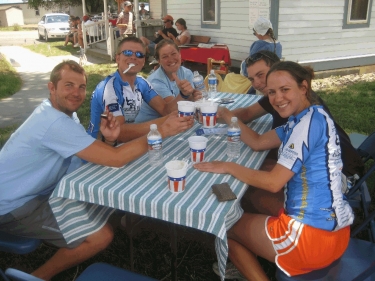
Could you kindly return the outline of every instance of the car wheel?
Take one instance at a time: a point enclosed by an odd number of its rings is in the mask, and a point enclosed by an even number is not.
[[[49,40],[47,31],[45,30],[44,36],[45,34],[44,38],[45,36],[45,41],[48,42],[48,40]]]
[[[38,29],[38,32],[39,40],[42,40],[43,38],[43,37],[40,33]]]

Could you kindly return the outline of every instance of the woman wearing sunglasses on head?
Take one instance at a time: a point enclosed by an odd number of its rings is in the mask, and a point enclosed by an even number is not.
[[[284,118],[289,117],[288,122],[284,125],[260,135],[253,131],[248,137],[251,148],[256,151],[279,147],[279,154],[277,163],[271,171],[259,171],[250,169],[231,162],[215,162],[195,164],[195,168],[201,171],[229,174],[250,185],[272,192],[284,189],[285,195],[284,209],[280,210],[279,215],[274,217],[261,214],[244,213],[240,220],[228,231],[229,258],[247,280],[268,280],[256,257],[260,256],[276,264],[288,277],[305,273],[328,266],[343,254],[349,242],[350,226],[355,218],[352,210],[341,191],[341,177],[342,165],[340,143],[333,120],[321,105],[317,105],[311,93],[311,82],[313,74],[312,68],[305,68],[294,62],[279,62],[271,67],[267,75],[267,89],[270,102],[274,109]]]
[[[177,101],[186,100],[194,101],[202,98],[202,93],[194,88],[193,81],[193,75],[192,71],[182,66],[181,65],[181,55],[178,47],[172,40],[162,40],[157,46],[155,52],[155,57],[160,66],[157,70],[150,75],[147,80],[151,83],[153,87],[168,105],[173,105],[177,107]],[[140,111],[136,119],[136,123],[148,121],[160,117],[160,113],[155,110],[145,103],[143,103]]]

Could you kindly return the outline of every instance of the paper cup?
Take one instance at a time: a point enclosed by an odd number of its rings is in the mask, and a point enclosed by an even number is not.
[[[191,116],[194,114],[195,106],[194,102],[186,101],[179,101],[177,102],[178,106],[178,111],[179,117],[187,116]]]
[[[205,101],[203,100],[197,100],[199,101],[195,101],[195,120],[201,124],[202,124],[202,116],[200,108],[201,106]]]
[[[205,102],[201,104],[200,109],[202,116],[202,123],[203,127],[207,128],[211,128],[215,127],[216,123],[216,118],[218,106],[218,104],[213,102]]]
[[[195,163],[203,162],[204,160],[205,153],[208,140],[206,137],[200,136],[192,136],[188,138],[190,148],[191,156],[191,160],[194,164]]]
[[[177,192],[175,193],[183,192],[185,188],[186,176],[188,164],[187,162],[179,160],[173,160],[165,164],[165,167],[167,171],[168,181],[168,189],[172,192]]]

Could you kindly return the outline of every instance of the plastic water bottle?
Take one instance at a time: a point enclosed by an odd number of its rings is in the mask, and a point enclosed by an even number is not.
[[[204,98],[207,98],[206,93],[205,85],[204,83],[204,79],[202,75],[200,75],[198,71],[194,71],[194,74],[193,81],[195,89],[201,91]]]
[[[156,167],[162,164],[163,163],[162,144],[162,137],[158,130],[157,129],[157,125],[155,124],[151,124],[150,127],[150,131],[147,136],[148,144],[148,150],[149,162],[151,166]]]
[[[216,98],[217,86],[217,79],[214,70],[211,70],[211,71],[208,77],[209,94],[211,99],[215,99]]]
[[[232,117],[231,119],[231,123],[228,128],[227,133],[227,156],[231,158],[238,158],[240,155],[240,151],[241,141],[240,139],[241,131],[239,126],[237,117]]]

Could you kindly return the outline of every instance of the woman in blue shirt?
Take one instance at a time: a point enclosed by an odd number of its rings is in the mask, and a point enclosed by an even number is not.
[[[193,166],[201,171],[230,174],[245,183],[272,192],[277,192],[284,188],[285,196],[284,209],[281,209],[278,216],[274,217],[261,214],[244,214],[241,218],[228,232],[229,257],[238,270],[249,280],[268,280],[255,256],[260,256],[276,264],[286,275],[291,276],[306,273],[329,265],[343,254],[349,242],[350,228],[354,218],[351,208],[341,192],[341,178],[342,164],[340,143],[333,121],[321,105],[318,105],[311,93],[311,82],[313,74],[312,68],[305,68],[294,62],[281,62],[272,66],[267,75],[268,97],[273,108],[284,118],[289,117],[286,124],[261,135],[253,131],[248,136],[246,141],[254,151],[265,150],[279,147],[277,163],[271,171],[256,171],[231,162],[222,162],[200,163]],[[239,122],[241,128],[247,125]]]

